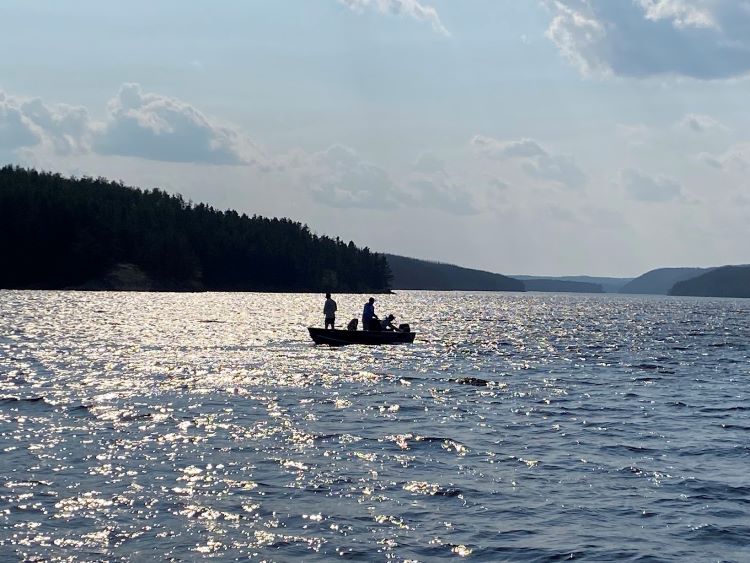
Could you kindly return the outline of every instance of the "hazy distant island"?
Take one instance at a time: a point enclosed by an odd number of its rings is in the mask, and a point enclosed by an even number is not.
[[[217,210],[207,205],[187,202],[179,195],[170,195],[158,189],[144,190],[99,178],[67,178],[60,175],[16,167],[0,167],[0,235],[3,241],[3,266],[0,270],[0,288],[149,290],[192,291],[196,290],[386,292],[390,287],[390,273],[385,256],[340,240],[313,234],[306,226],[288,219],[273,219]]]
[[[585,293],[604,293],[603,287],[599,284],[563,280],[559,279],[537,278],[525,279],[523,281],[527,291],[548,292],[562,292]]]
[[[597,278],[581,276],[558,277],[515,275],[513,277],[520,280],[524,283],[527,291],[546,292],[598,293],[605,293],[604,285]]]
[[[601,287],[604,293],[618,293],[624,285],[634,278],[611,277],[599,276],[580,275],[578,276],[561,276],[554,278],[563,281],[572,281],[587,284],[595,284]]]
[[[669,293],[670,295],[683,296],[737,297],[750,298],[750,264],[740,266],[726,266],[715,268],[695,277],[674,284]]]

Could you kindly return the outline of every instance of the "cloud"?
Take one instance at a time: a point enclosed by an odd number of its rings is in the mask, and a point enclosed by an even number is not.
[[[483,156],[499,160],[519,160],[522,168],[527,175],[538,179],[550,181],[572,189],[578,189],[585,185],[587,178],[584,172],[578,167],[573,158],[567,155],[552,154],[536,141],[531,139],[523,139],[515,141],[503,141],[481,135],[475,135],[471,141],[472,147]]]
[[[643,124],[627,124],[617,123],[615,130],[618,136],[622,137],[628,144],[634,147],[637,147],[645,145],[652,141],[652,139],[654,132],[647,126]]]
[[[432,152],[424,152],[418,156],[412,165],[413,171],[426,174],[445,173],[445,162]]]
[[[444,162],[431,153],[422,153],[413,165],[413,171],[406,180],[411,192],[411,198],[414,203],[423,207],[431,207],[455,214],[464,215],[475,214],[479,212],[469,191],[452,178],[446,170]]]
[[[676,75],[702,79],[725,79],[745,75],[750,71],[750,3],[744,0],[543,0],[553,13],[553,19],[546,34],[567,58],[577,65],[583,74],[615,75],[641,78],[662,75]]]
[[[261,164],[264,160],[255,144],[235,129],[218,123],[210,119],[194,107],[177,99],[154,93],[144,93],[139,84],[123,84],[117,96],[108,103],[108,116],[104,124],[94,134],[94,151],[103,154],[137,157],[153,160],[217,164]]]
[[[491,177],[487,179],[487,184],[494,190],[502,192],[506,191],[510,189],[510,185],[506,182],[497,178]]]
[[[9,98],[4,92],[0,91],[0,150],[13,150],[24,147],[33,146],[41,142],[41,134],[30,119],[23,113],[18,102],[12,98]]]
[[[714,168],[722,170],[744,172],[750,170],[750,143],[742,143],[733,145],[722,154],[715,155],[707,153],[698,154],[698,158],[706,164]]]
[[[313,199],[324,205],[341,208],[358,208],[380,210],[411,207],[438,209],[453,214],[465,215],[479,212],[469,191],[460,185],[445,169],[444,163],[431,153],[422,154],[413,164],[411,170],[396,181],[385,169],[362,158],[354,149],[341,145],[334,145],[324,151],[315,154],[305,162],[298,164],[302,170],[301,181],[311,192]]]
[[[444,36],[449,37],[451,33],[444,27],[437,11],[431,6],[426,5],[416,0],[338,0],[344,5],[353,10],[360,11],[367,8],[375,9],[382,13],[386,13],[398,15],[404,15],[419,21],[423,21],[429,23],[434,31]]]
[[[636,169],[624,169],[620,175],[620,183],[630,197],[636,200],[647,202],[665,202],[682,198],[682,188],[679,182],[672,178],[664,176],[653,176]]]
[[[30,99],[17,98],[0,92],[0,149],[12,150],[46,144],[52,146],[57,153],[66,155],[87,150],[87,134],[91,123],[85,108],[59,104],[50,106],[45,104],[38,98]]]
[[[545,156],[547,153],[537,142],[530,139],[523,139],[516,141],[501,141],[480,135],[476,135],[472,140],[472,145],[489,156],[496,158],[527,158],[541,156]]]
[[[688,113],[679,122],[679,126],[696,133],[703,133],[711,130],[726,131],[728,128],[712,117],[707,115]]]
[[[646,19],[653,21],[667,20],[672,22],[677,28],[694,27],[700,28],[704,27],[708,28],[717,27],[707,4],[698,0],[637,0],[637,4],[644,10]]]
[[[719,158],[714,155],[704,152],[697,155],[697,159],[709,166],[718,169],[722,169],[724,165],[720,158]]]
[[[41,99],[36,98],[23,103],[22,108],[24,114],[37,125],[44,135],[53,144],[56,153],[66,155],[89,151],[89,133],[91,125],[91,121],[86,109],[79,106],[71,106],[63,104],[49,105],[44,104]]]
[[[574,189],[580,188],[585,184],[587,180],[586,176],[576,164],[572,157],[565,155],[551,155],[547,154],[524,162],[523,169],[531,176],[544,180],[549,180]]]
[[[214,164],[253,164],[268,167],[268,160],[254,143],[236,129],[211,120],[194,107],[177,99],[153,93],[144,93],[138,84],[124,84],[115,98],[107,105],[107,118],[102,122],[93,122],[86,108],[59,104],[48,104],[37,98],[27,99],[12,97],[0,91],[0,149],[11,150],[32,147],[49,147],[54,154],[63,155],[92,153],[136,157],[158,161],[183,162]]]
[[[309,185],[314,199],[325,205],[343,208],[393,209],[403,203],[403,196],[399,188],[384,169],[362,159],[354,149],[340,145],[334,145],[324,151],[313,155],[309,164],[310,169],[303,177],[303,181]]]

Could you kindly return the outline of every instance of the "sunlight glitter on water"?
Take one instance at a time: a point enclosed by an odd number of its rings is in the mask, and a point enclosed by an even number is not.
[[[361,560],[556,560],[570,556],[592,560],[652,557],[662,560],[701,560],[719,553],[724,560],[741,560],[749,539],[747,470],[750,304],[740,301],[574,295],[406,292],[377,299],[380,313],[394,312],[419,332],[412,346],[330,349],[309,343],[305,326],[320,323],[321,296],[294,294],[146,294],[1,291],[0,300],[0,558],[61,560],[144,559],[158,553],[163,559],[232,558],[284,561],[347,558]],[[337,296],[340,310],[357,317],[366,296]]]

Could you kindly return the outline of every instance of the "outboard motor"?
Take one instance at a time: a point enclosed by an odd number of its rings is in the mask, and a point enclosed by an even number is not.
[[[407,323],[403,323],[399,325],[399,331],[404,332],[411,332],[410,329],[410,325]]]

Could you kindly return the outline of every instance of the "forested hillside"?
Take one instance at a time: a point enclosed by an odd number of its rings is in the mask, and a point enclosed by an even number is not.
[[[271,219],[218,210],[204,204],[192,204],[158,189],[143,190],[98,178],[65,178],[60,175],[7,166],[0,169],[0,236],[3,243],[3,266],[0,270],[0,288],[42,288],[97,287],[97,280],[104,279],[114,270],[136,270],[152,281],[151,288],[177,289],[288,291],[357,291],[378,292],[388,290],[390,274],[385,257],[342,241],[312,234],[307,226],[287,219]]]
[[[629,294],[649,294],[666,295],[676,283],[698,276],[710,270],[701,268],[661,268],[647,272],[624,285],[619,292]]]
[[[389,265],[393,275],[392,285],[394,289],[450,290],[512,291],[524,291],[524,284],[518,280],[499,274],[452,265],[387,254]]]
[[[733,297],[750,298],[750,266],[743,265],[741,266],[725,266],[714,269],[693,278],[676,283],[670,291],[669,295],[690,296]]]

